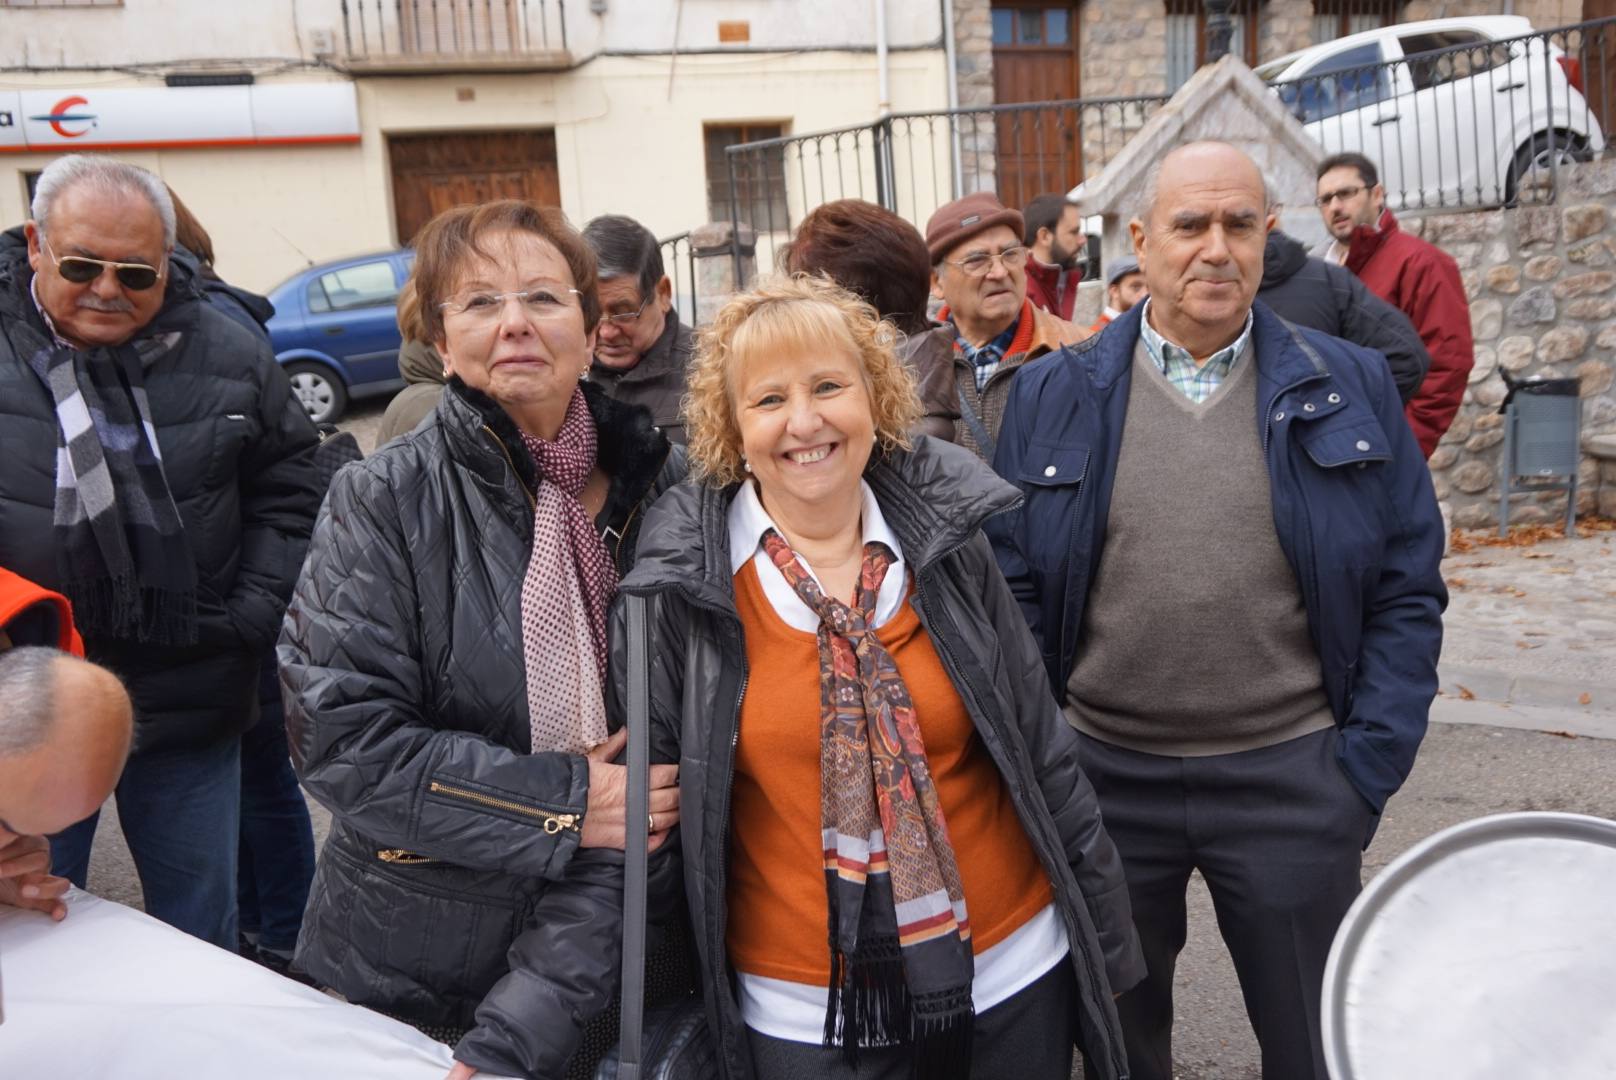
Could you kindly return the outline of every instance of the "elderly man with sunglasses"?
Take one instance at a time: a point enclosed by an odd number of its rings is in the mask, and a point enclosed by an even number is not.
[[[1021,212],[1004,207],[991,193],[976,193],[939,207],[927,223],[926,244],[933,263],[932,292],[945,305],[938,314],[944,324],[931,332],[934,339],[913,349],[923,402],[948,402],[945,413],[927,416],[952,422],[955,441],[992,462],[1001,418],[1015,372],[1028,361],[1091,336],[1088,332],[1032,304],[1027,298],[1027,262],[1030,250],[1023,244],[1024,221]]]
[[[210,304],[174,250],[175,211],[164,184],[147,171],[106,158],[70,154],[51,163],[38,179],[30,223],[0,236],[0,563],[70,600],[88,657],[122,678],[135,707],[138,748],[117,786],[119,820],[140,874],[147,912],[193,935],[234,951],[240,733],[257,719],[258,661],[273,643],[310,535],[321,492],[312,453],[318,439],[266,344]],[[97,817],[93,815],[52,837],[53,872],[84,887]]]

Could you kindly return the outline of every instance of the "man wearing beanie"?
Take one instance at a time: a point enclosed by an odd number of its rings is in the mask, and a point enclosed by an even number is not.
[[[1148,287],[1138,262],[1129,257],[1116,260],[1108,269],[1106,276],[1107,288],[1107,304],[1099,317],[1089,329],[1091,333],[1097,333],[1114,320],[1119,318],[1148,296]]]
[[[1024,223],[1020,212],[1004,207],[992,193],[976,193],[938,208],[927,223],[926,240],[933,267],[932,290],[945,303],[939,315],[944,324],[930,333],[946,348],[917,349],[912,355],[925,358],[920,376],[923,401],[951,403],[952,408],[942,417],[954,423],[954,439],[991,464],[1001,417],[1015,371],[1028,361],[1088,337],[1088,332],[1031,304],[1026,297],[1028,248],[1022,242]]]

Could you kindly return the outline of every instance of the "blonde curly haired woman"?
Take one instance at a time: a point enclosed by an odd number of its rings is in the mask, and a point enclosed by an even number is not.
[[[649,597],[653,757],[680,766],[683,868],[707,1004],[724,1078],[1017,1076],[1018,1080],[1067,1080],[1076,1042],[1103,1078],[1126,1072],[1111,996],[1142,973],[1119,861],[1075,756],[1076,738],[1051,698],[1037,650],[979,528],[986,517],[1012,508],[1017,493],[965,450],[909,433],[919,410],[911,376],[893,353],[892,331],[868,305],[825,280],[796,276],[734,298],[705,333],[686,404],[694,482],[671,489],[645,518],[636,565],[622,589]],[[614,662],[627,645],[621,618],[613,621]]]

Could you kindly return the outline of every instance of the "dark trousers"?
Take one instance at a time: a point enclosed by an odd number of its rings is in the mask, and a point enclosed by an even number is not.
[[[1147,978],[1117,1001],[1134,1080],[1172,1080],[1172,992],[1176,960],[1186,941],[1186,890],[1191,872],[1198,869],[1209,887],[1222,937],[1232,956],[1250,1021],[1260,1045],[1264,1080],[1327,1080],[1320,1032],[1320,1002],[1324,967],[1337,927],[1361,888],[1361,851],[1372,819],[1371,808],[1351,784],[1336,758],[1334,727],[1276,745],[1236,754],[1179,758],[1132,752],[1085,736],[1081,738],[1083,768],[1098,793],[1106,828],[1120,853],[1147,968]]]
[[[975,1080],[1070,1080],[1076,1031],[1077,993],[1075,977],[1069,957],[1022,991],[975,1017],[970,1076]],[[848,1068],[840,1048],[776,1039],[748,1029],[756,1080],[910,1080],[910,1056],[904,1048],[865,1049],[860,1052],[858,1068]]]
[[[315,848],[310,816],[289,759],[276,669],[272,657],[265,669],[265,683],[260,687],[261,719],[243,735],[241,755],[241,806],[237,895],[241,933],[257,936],[258,947],[289,956],[296,945],[315,867]]]
[[[129,760],[116,788],[119,821],[139,876],[147,913],[178,929],[233,952],[237,951],[236,872],[240,794],[240,739],[234,736],[209,746],[139,753]],[[84,889],[99,812],[51,837],[53,872]]]

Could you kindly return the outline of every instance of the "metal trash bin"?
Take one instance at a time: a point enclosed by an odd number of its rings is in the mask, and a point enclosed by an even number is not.
[[[1577,483],[1580,461],[1580,381],[1578,377],[1516,380],[1501,370],[1508,391],[1499,411],[1505,416],[1499,519],[1500,536],[1507,536],[1511,494],[1567,490],[1566,536],[1573,535],[1577,497]]]

